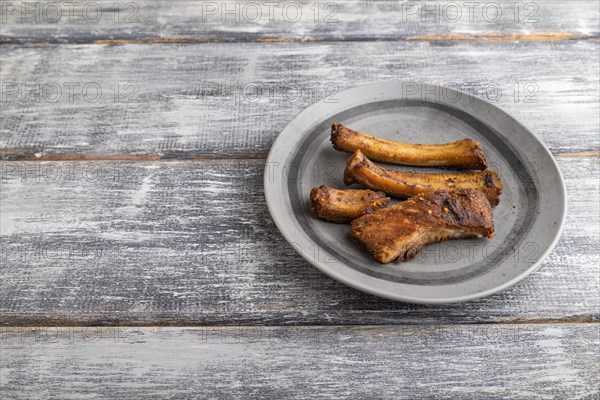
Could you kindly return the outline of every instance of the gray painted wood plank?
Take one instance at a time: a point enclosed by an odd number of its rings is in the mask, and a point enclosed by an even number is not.
[[[599,30],[597,22],[600,15],[599,3],[594,0],[581,0],[566,2],[551,0],[526,1],[502,0],[491,2],[471,2],[439,1],[431,3],[399,1],[276,1],[270,6],[265,2],[233,1],[177,1],[137,0],[132,2],[107,0],[82,1],[70,6],[63,2],[44,0],[35,2],[21,2],[3,1],[0,10],[2,43],[87,43],[132,41],[159,42],[237,42],[260,41],[306,41],[425,40],[503,40],[508,37],[523,40],[562,40],[599,37]]]
[[[598,101],[600,82],[598,71],[600,41],[547,43],[458,43],[451,46],[429,43],[386,42],[313,44],[283,43],[135,45],[113,46],[87,45],[30,47],[3,46],[0,66],[3,94],[0,144],[4,159],[56,159],[139,157],[143,159],[217,157],[265,157],[276,136],[297,113],[315,101],[335,101],[336,92],[372,81],[397,80],[424,82],[458,87],[491,101],[516,117],[541,138],[554,153],[598,151],[600,110]]]
[[[291,398],[297,399],[344,398],[410,399],[425,398],[448,399],[598,399],[600,384],[599,324],[556,324],[550,325],[403,326],[285,327],[138,328],[2,329],[0,389],[10,399],[58,398],[62,399],[101,398],[121,399],[130,398],[232,398],[236,399]]]
[[[569,213],[562,239],[538,271],[516,286],[494,296],[468,303],[443,306],[408,305],[380,299],[346,287],[319,272],[295,253],[278,232],[269,215],[263,195],[263,160],[178,161],[166,162],[2,162],[1,169],[2,265],[0,269],[0,322],[11,325],[161,325],[258,323],[267,324],[381,324],[460,323],[567,320],[574,321],[598,321],[600,282],[598,250],[599,226],[599,165],[596,157],[581,158],[557,157],[568,187]]]

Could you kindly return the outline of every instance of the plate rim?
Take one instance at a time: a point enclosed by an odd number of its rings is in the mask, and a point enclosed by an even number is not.
[[[381,291],[348,278],[343,274],[324,267],[318,262],[292,246],[301,257],[326,275],[350,287],[379,297],[401,302],[417,304],[447,304],[465,302],[490,296],[515,285],[537,270],[556,246],[562,235],[566,220],[568,208],[566,185],[560,168],[555,158],[545,144],[530,130],[520,121],[500,107],[485,100],[462,91],[450,88],[443,88],[447,91],[474,98],[513,120],[533,138],[541,147],[555,169],[560,183],[558,188],[560,193],[560,207],[561,215],[558,228],[554,233],[550,242],[545,251],[538,257],[536,261],[515,277],[499,285],[474,293],[458,296],[442,298],[434,298],[418,297]],[[295,115],[291,120],[278,134],[269,151],[265,164],[265,169],[263,175],[263,182],[265,198],[269,212],[279,231],[289,244],[295,242],[285,224],[275,211],[275,197],[269,194],[273,185],[269,181],[270,177],[269,164],[275,156],[275,151],[284,139],[282,134],[293,126],[295,122],[322,105],[320,100],[305,108]],[[360,85],[349,88],[336,94],[343,95],[350,91],[393,85],[418,85],[422,87],[436,88],[440,85],[417,82],[395,80],[391,81],[379,81]]]

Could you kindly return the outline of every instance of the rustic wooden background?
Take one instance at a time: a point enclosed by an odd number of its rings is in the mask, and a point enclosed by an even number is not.
[[[295,23],[295,8],[282,15],[284,3],[257,20],[245,2],[155,1],[83,1],[73,8],[52,1],[10,2],[1,0],[1,145],[0,390],[3,398],[324,398],[600,398],[599,144],[600,6],[596,0],[481,3],[472,10],[459,1],[460,20],[449,2],[423,3],[391,1],[300,2],[302,17]],[[288,246],[273,224],[265,205],[262,182],[265,158],[277,134],[302,108],[355,85],[382,80],[401,80],[453,85],[496,103],[535,132],[555,156],[567,183],[569,211],[563,237],[540,269],[523,282],[490,298],[447,306],[418,306],[383,300],[343,286],[311,267]],[[223,6],[235,13],[221,17]]]

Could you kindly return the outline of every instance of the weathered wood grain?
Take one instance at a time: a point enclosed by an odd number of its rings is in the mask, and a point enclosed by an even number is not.
[[[7,1],[0,1],[0,157],[6,160],[89,160],[85,162],[0,162],[0,393],[7,398],[267,398],[581,398],[599,398],[599,315],[599,146],[598,1],[559,2],[546,0],[519,4],[520,16],[515,22],[513,1],[499,1],[504,16],[492,24],[479,13],[469,22],[464,11],[460,22],[421,20],[421,10],[403,20],[407,2],[367,1],[338,2],[337,24],[313,19],[304,1],[303,18],[294,24],[282,18],[257,23],[202,16],[202,2],[135,1],[131,19],[126,2],[95,0],[104,10],[99,22],[84,21],[76,5],[73,21],[19,21],[20,14],[5,15]],[[450,82],[489,100],[500,87],[503,97],[493,101],[532,128],[558,158],[569,192],[569,219],[560,243],[537,272],[515,287],[488,298],[464,304],[432,307],[393,303],[350,289],[324,276],[298,256],[277,231],[268,214],[262,192],[263,159],[279,131],[305,106],[357,84],[390,79],[446,84]],[[192,328],[79,327],[85,325],[208,325]],[[536,6],[535,22],[525,19]],[[102,91],[102,99],[93,99],[96,87]],[[160,159],[198,160],[164,162]],[[31,325],[59,327],[20,328]],[[207,326],[248,324],[256,326]]]
[[[600,278],[598,271],[599,205],[598,183],[600,172],[597,158],[558,158],[569,194],[569,216],[561,241],[539,270],[515,287],[480,301],[444,306],[421,306],[396,303],[358,292],[328,278],[302,259],[276,230],[265,204],[262,181],[264,160],[244,160],[148,162],[2,162],[1,213],[2,265],[0,269],[0,323],[12,325],[146,325],[245,324],[392,324],[557,321],[598,321]]]
[[[505,109],[536,133],[554,153],[598,151],[600,108],[598,101],[600,85],[598,71],[600,42],[582,41],[550,43],[498,43],[492,44],[460,43],[450,46],[427,43],[384,42],[380,43],[342,43],[309,45],[296,43],[256,44],[135,45],[113,46],[86,45],[33,47],[5,46],[0,64],[3,95],[0,145],[4,159],[103,159],[135,157],[139,159],[225,157],[265,157],[276,136],[295,114],[316,101],[335,101],[336,92],[372,81],[399,80],[444,84],[474,93]]]
[[[81,1],[70,7],[64,3],[47,0],[33,2],[3,1],[0,10],[2,43],[141,43],[307,41],[425,40],[430,41],[463,40],[560,40],[598,38],[600,30],[597,23],[600,13],[598,2],[591,0],[563,2],[552,0],[524,1],[504,0],[474,3],[447,1],[428,2],[386,1],[282,1],[270,6],[262,2],[234,1],[176,1],[139,0],[132,2],[116,2],[112,0]]]
[[[0,385],[3,395],[13,399],[59,398],[63,399],[96,398],[126,399],[135,398],[230,398],[237,399],[292,398],[297,399],[350,398],[405,399],[427,398],[446,399],[518,399],[529,398],[552,399],[596,399],[599,395],[599,324],[448,326],[279,327],[141,328],[4,329],[2,333],[0,367],[2,372]]]

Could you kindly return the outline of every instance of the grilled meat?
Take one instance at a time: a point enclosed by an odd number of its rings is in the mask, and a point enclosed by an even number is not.
[[[396,259],[407,260],[413,258],[426,244],[452,239],[492,237],[494,230],[493,218],[491,205],[484,194],[477,190],[461,190],[457,191],[437,191],[415,196],[396,205],[379,210],[354,220],[351,224],[352,236],[366,248],[380,263],[388,263]]]
[[[427,174],[400,172],[380,167],[368,159],[361,151],[357,150],[348,160],[344,174],[344,183],[348,185],[355,183],[359,183],[370,189],[382,191],[389,195],[404,198],[410,197],[420,193],[438,190],[479,189],[484,193],[492,205],[497,205],[503,189],[503,185],[497,171],[488,171],[453,174]]]
[[[380,208],[387,206],[390,200],[383,192],[377,192],[370,190],[361,190],[357,189],[341,190],[334,189],[326,185],[311,189],[310,198],[312,205],[311,210],[316,217],[324,220],[342,223],[346,223]]]
[[[488,164],[483,151],[480,147],[478,142],[470,139],[466,139],[444,144],[412,144],[385,139],[352,130],[340,124],[334,123],[331,130],[331,141],[335,149],[351,153],[360,150],[367,156],[376,161],[393,164],[403,165],[460,169],[468,169],[485,170]]]

